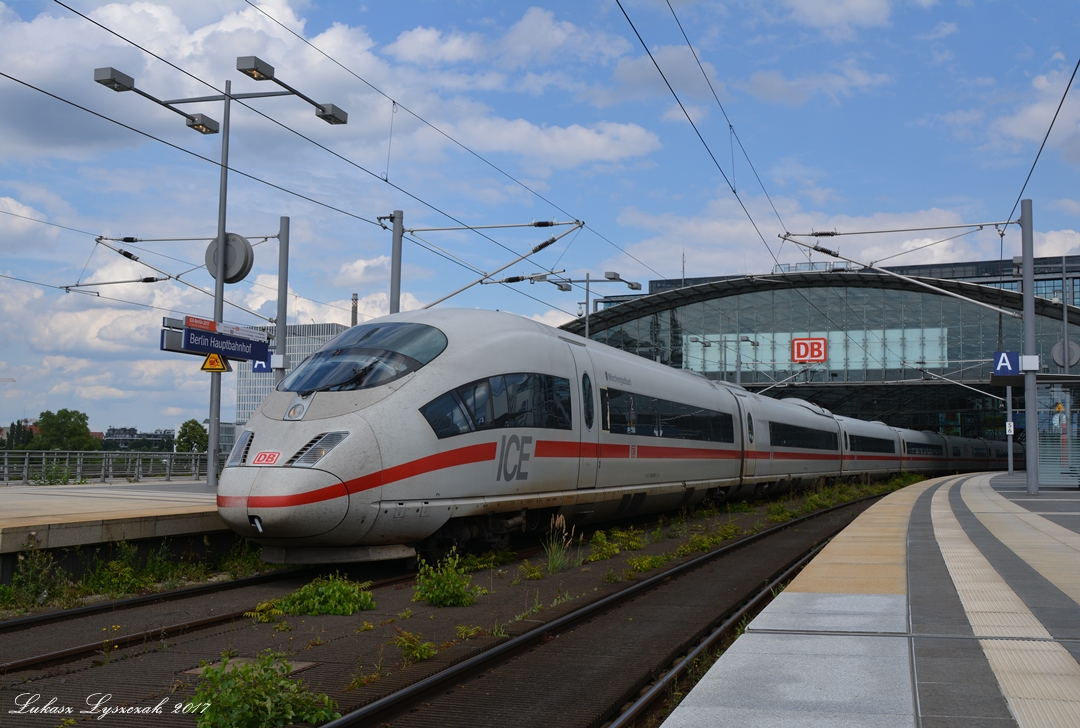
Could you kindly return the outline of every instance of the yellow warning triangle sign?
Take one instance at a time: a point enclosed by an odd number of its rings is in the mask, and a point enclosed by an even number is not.
[[[215,353],[209,353],[200,369],[205,372],[230,372],[231,370],[227,360],[219,354]]]

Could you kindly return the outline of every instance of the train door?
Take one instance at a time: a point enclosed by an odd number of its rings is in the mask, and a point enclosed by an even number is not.
[[[753,481],[756,471],[757,443],[754,420],[750,398],[737,391],[733,391],[739,410],[739,414],[741,421],[741,433],[743,456],[742,460],[743,466],[742,475],[744,484]]]
[[[600,464],[599,432],[601,428],[600,405],[594,369],[587,348],[583,345],[567,342],[573,355],[576,368],[576,378],[572,387],[576,389],[579,406],[574,414],[575,426],[579,433],[580,441],[580,455],[577,487],[580,489],[595,488]]]

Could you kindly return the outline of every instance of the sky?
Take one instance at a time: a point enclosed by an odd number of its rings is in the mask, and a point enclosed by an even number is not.
[[[552,235],[570,234],[495,278],[556,270],[576,280],[614,270],[632,282],[698,276],[771,272],[775,265],[806,262],[806,251],[778,237],[785,232],[893,230],[1008,221],[1020,194],[1033,200],[1036,255],[1080,253],[1080,92],[1071,89],[1025,189],[1026,179],[1080,57],[1080,4],[1058,0],[749,0],[705,2],[641,0],[528,3],[481,0],[415,0],[409,3],[284,0],[152,0],[140,2],[9,0],[0,4],[0,380],[0,424],[64,408],[87,412],[93,431],[117,426],[153,430],[208,416],[209,380],[196,357],[158,351],[162,316],[211,316],[213,280],[200,264],[217,228],[221,135],[198,135],[178,115],[132,92],[117,93],[92,81],[94,68],[111,66],[134,78],[138,89],[161,100],[216,95],[231,81],[234,95],[280,89],[236,72],[236,57],[255,55],[275,67],[277,77],[318,103],[332,103],[348,113],[348,125],[327,125],[301,97],[274,97],[232,103],[226,228],[254,244],[255,264],[246,279],[227,288],[226,322],[260,326],[276,314],[278,218],[290,217],[289,323],[349,323],[352,293],[358,294],[361,322],[388,312],[390,235],[376,220],[402,209],[408,235],[403,248],[402,310],[420,308],[511,262]],[[1008,225],[1003,239],[991,224],[981,230],[923,231],[833,238],[828,245],[863,263],[909,264],[1019,256],[1019,229]],[[439,306],[500,309],[558,326],[576,316],[585,293],[542,283],[474,286]],[[585,228],[419,229],[584,220]],[[223,422],[234,417],[235,373],[223,375]],[[184,110],[222,120],[221,101],[183,105]],[[620,282],[596,285],[600,295],[629,292]],[[174,277],[154,283],[121,283],[147,277]]]

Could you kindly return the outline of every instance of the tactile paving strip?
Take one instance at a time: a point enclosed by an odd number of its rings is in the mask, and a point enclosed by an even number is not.
[[[933,496],[931,511],[935,534],[943,557],[974,632],[978,636],[1035,638],[1039,641],[981,639],[980,644],[999,682],[1000,687],[1019,726],[1080,726],[1080,665],[1051,635],[970,540],[948,504],[951,485],[940,488]]]

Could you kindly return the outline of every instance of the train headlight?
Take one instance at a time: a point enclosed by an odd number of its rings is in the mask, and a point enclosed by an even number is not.
[[[297,452],[288,464],[294,467],[312,467],[324,457],[333,449],[348,437],[348,432],[341,431],[326,433],[316,437]]]
[[[284,419],[289,420],[298,420],[302,419],[306,408],[304,403],[298,402],[290,407]]]

